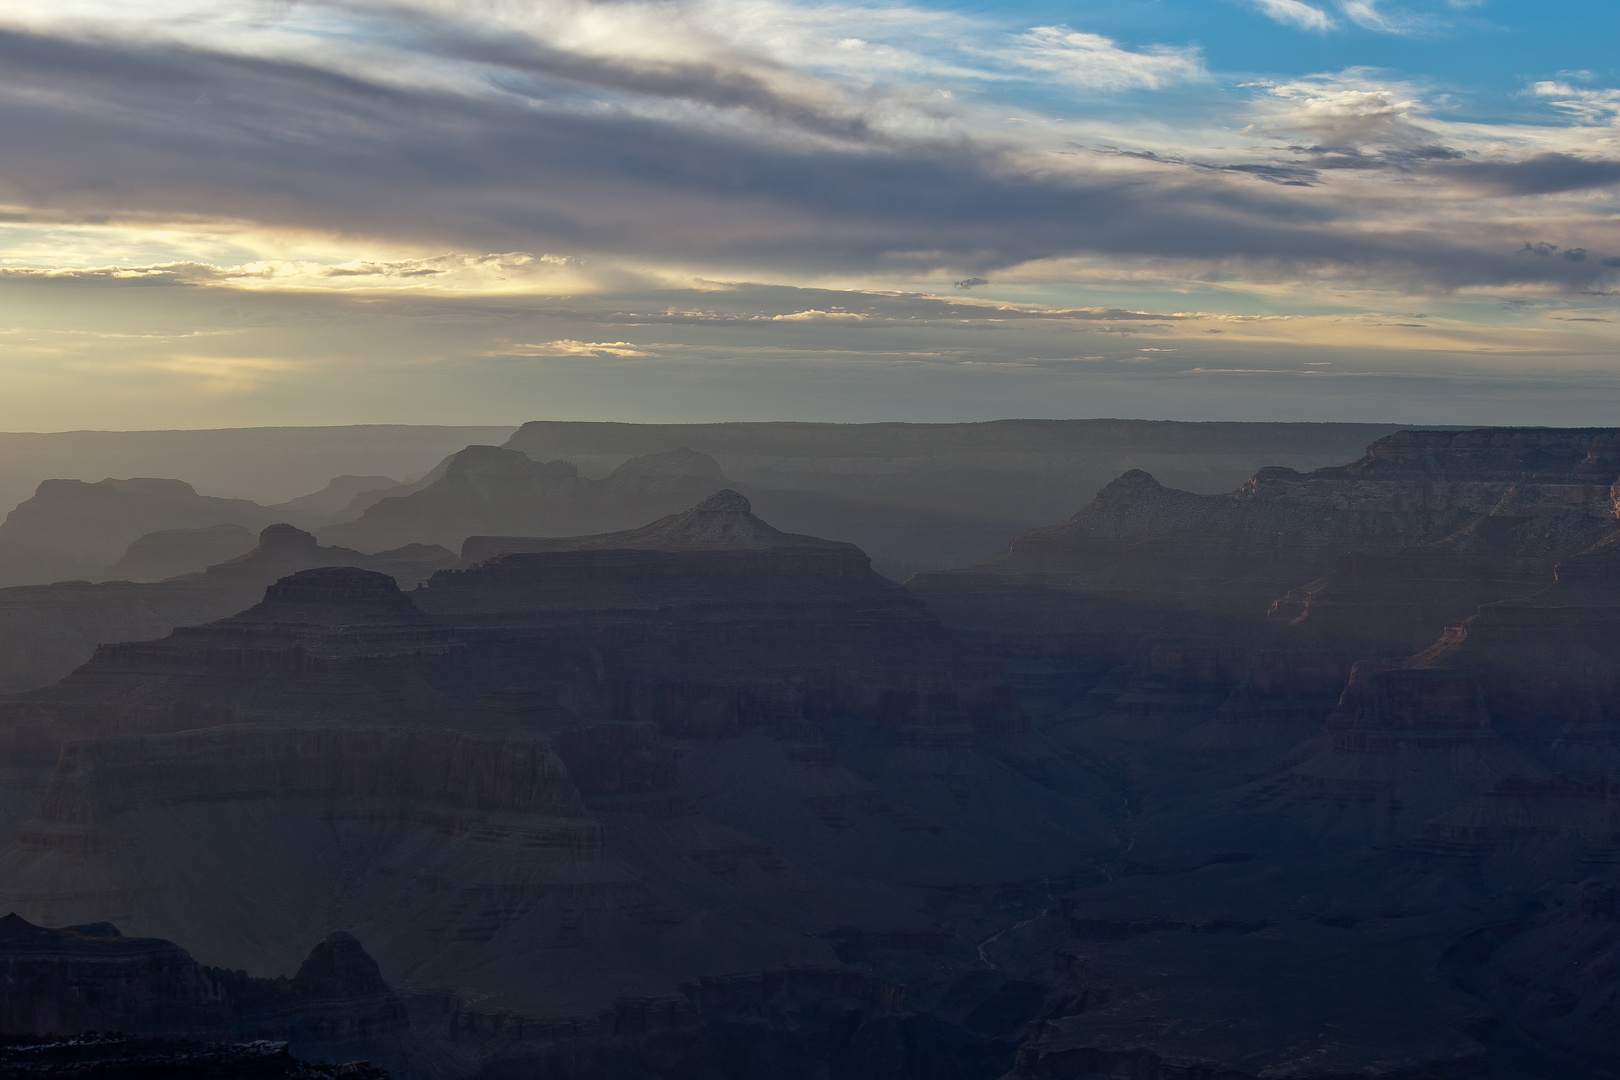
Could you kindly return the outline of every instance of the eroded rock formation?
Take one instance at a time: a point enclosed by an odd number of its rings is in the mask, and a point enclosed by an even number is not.
[[[193,529],[228,523],[258,530],[278,520],[273,511],[246,500],[199,496],[189,484],[179,480],[138,478],[125,480],[107,479],[93,484],[75,480],[45,480],[32,497],[15,507],[0,526],[0,585],[34,584],[79,577],[117,561],[131,542],[146,534],[167,529]]]
[[[409,586],[455,561],[452,551],[421,544],[370,555],[347,549],[320,546],[310,534],[284,523],[264,528],[253,550],[200,572],[153,583],[75,581],[0,590],[0,692],[13,692],[50,684],[90,658],[99,644],[141,641],[159,637],[176,627],[206,622],[237,612],[254,603],[268,584],[294,571],[318,566],[353,565],[386,573]]]

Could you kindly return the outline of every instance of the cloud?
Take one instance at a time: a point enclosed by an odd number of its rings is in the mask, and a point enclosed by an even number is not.
[[[1084,87],[1111,90],[1139,88],[1157,90],[1175,83],[1205,79],[1207,75],[1197,48],[1155,46],[1139,53],[1122,49],[1112,40],[1097,34],[1081,32],[1062,25],[1033,28],[1020,41],[1018,50],[1011,55],[1014,62],[1028,68],[1052,74],[1064,80]]]
[[[1464,161],[1446,167],[1446,174],[1462,183],[1499,195],[1510,196],[1538,195],[1608,188],[1620,185],[1620,161],[1579,157],[1565,153],[1543,153],[1518,161]]]
[[[1346,18],[1362,28],[1384,33],[1403,34],[1430,28],[1434,20],[1404,12],[1391,13],[1383,9],[1383,0],[1339,0],[1339,8]]]
[[[406,6],[292,6],[276,33],[245,25],[142,24],[141,33],[89,35],[63,22],[0,33],[0,203],[18,228],[97,218],[140,250],[70,269],[12,260],[0,272],[108,275],[147,265],[152,282],[296,289],[394,289],[582,293],[608,288],[615,274],[673,280],[827,280],[833,277],[940,283],[1069,260],[1108,262],[1121,279],[1351,282],[1436,290],[1514,286],[1587,291],[1615,277],[1606,262],[1515,258],[1526,234],[1603,254],[1620,250],[1614,224],[1584,205],[1458,209],[1481,192],[1545,199],[1606,183],[1606,160],[1575,149],[1586,127],[1475,130],[1433,118],[1418,89],[1357,71],[1208,94],[1210,76],[1194,48],[1125,48],[1108,38],[1061,26],[1008,33],[954,16],[901,7],[865,10],[764,3],[494,5],[474,18],[462,4],[420,2]],[[1068,102],[1074,92],[1197,96],[1203,118],[1149,127],[1112,117],[1065,119],[1019,101],[1028,124],[1008,125],[1008,102],[1034,85]],[[358,18],[370,19],[354,48],[315,43],[296,20]],[[215,229],[216,239],[160,251],[182,221]],[[286,250],[289,236],[332,238],[316,255]],[[1554,102],[1587,100],[1560,84]]]
[[[1254,0],[1255,5],[1268,17],[1280,23],[1311,31],[1324,32],[1335,28],[1337,24],[1327,13],[1300,0]]]
[[[500,350],[494,355],[537,357],[581,357],[586,356],[649,357],[658,355],[630,342],[623,341],[607,342],[590,342],[573,339],[561,339],[537,344],[516,344]]]
[[[836,322],[853,323],[863,321],[868,317],[861,313],[836,310],[807,309],[785,314],[780,314],[764,317],[777,322]]]
[[[1565,82],[1549,81],[1540,81],[1533,84],[1532,90],[1536,97],[1548,99],[1550,104],[1568,114],[1582,123],[1595,125],[1610,122],[1620,115],[1620,90],[1606,88],[1592,89],[1574,87]]]

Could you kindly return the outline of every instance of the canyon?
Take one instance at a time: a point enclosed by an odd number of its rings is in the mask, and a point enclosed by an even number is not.
[[[1620,1063],[1613,1027],[1620,681],[1620,432],[1609,429],[1378,430],[1354,461],[1260,467],[1224,492],[1186,491],[1140,467],[1122,469],[1057,524],[1017,528],[1016,489],[996,504],[974,493],[1052,449],[1036,426],[985,433],[952,503],[948,454],[926,444],[884,474],[870,431],[679,429],[521,427],[505,447],[472,446],[316,535],[278,522],[245,554],[160,581],[69,582],[0,590],[16,641],[68,641],[0,701],[0,902],[44,934],[177,943],[198,959],[175,986],[221,986],[209,1007],[227,1018],[263,1008],[283,1020],[130,1032],[154,1038],[273,1038],[326,1067],[364,1058],[403,1077],[962,1077],[1599,1077]],[[1010,527],[996,549],[895,582],[850,534],[810,527],[877,493],[898,536],[972,519]],[[314,941],[371,964],[367,1005],[297,1003],[297,986]],[[323,510],[376,494],[363,475],[325,496]],[[362,1034],[330,1043],[293,1033],[304,1022]]]

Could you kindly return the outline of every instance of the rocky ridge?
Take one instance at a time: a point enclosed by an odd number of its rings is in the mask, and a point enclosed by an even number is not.
[[[0,590],[0,692],[14,692],[50,684],[90,658],[102,643],[141,641],[159,637],[177,627],[206,622],[239,611],[255,602],[269,583],[300,569],[329,565],[354,565],[385,573],[410,585],[454,561],[453,552],[421,544],[370,555],[347,549],[320,546],[310,534],[283,523],[264,529],[254,550],[203,571],[153,583],[77,581]]]
[[[35,796],[20,799],[0,865],[0,893],[33,918],[60,923],[112,917],[145,933],[178,933],[213,964],[284,971],[321,918],[361,936],[449,1052],[533,1063],[558,1054],[628,1052],[634,1031],[603,1031],[599,1016],[680,1001],[684,986],[741,972],[849,972],[829,938],[870,927],[869,955],[918,972],[923,987],[975,961],[976,926],[940,929],[931,898],[942,887],[972,895],[1013,873],[1069,872],[1110,840],[1100,783],[999,710],[993,669],[971,670],[939,625],[851,546],[783,534],[751,516],[745,500],[726,494],[635,535],[686,550],[604,546],[497,556],[407,594],[359,568],[304,570],[277,583],[247,612],[150,642],[109,647],[63,683],[7,703],[12,738],[62,749],[37,756]],[[513,1042],[450,1036],[502,1016],[526,1035]],[[730,1005],[671,1034],[724,1028]],[[887,1009],[864,989],[838,1011]],[[771,1040],[790,1039],[789,1009]],[[430,1001],[464,1001],[447,1016]],[[971,920],[976,904],[949,902]],[[561,1034],[590,1028],[585,1044]]]

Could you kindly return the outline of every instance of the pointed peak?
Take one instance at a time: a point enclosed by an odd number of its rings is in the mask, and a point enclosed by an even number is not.
[[[732,512],[751,513],[751,503],[746,497],[735,491],[728,489],[722,489],[702,501],[693,508],[693,512],[702,513]]]
[[[470,566],[499,555],[563,551],[622,549],[677,551],[779,548],[786,547],[842,548],[854,546],[821,538],[781,532],[752,513],[751,503],[744,495],[731,489],[721,489],[687,510],[666,516],[640,528],[612,533],[560,538],[480,536],[469,537],[462,546],[462,564]]]
[[[1097,499],[1129,497],[1136,497],[1141,495],[1164,490],[1163,486],[1149,473],[1140,469],[1131,469],[1106,485],[1098,492]]]

